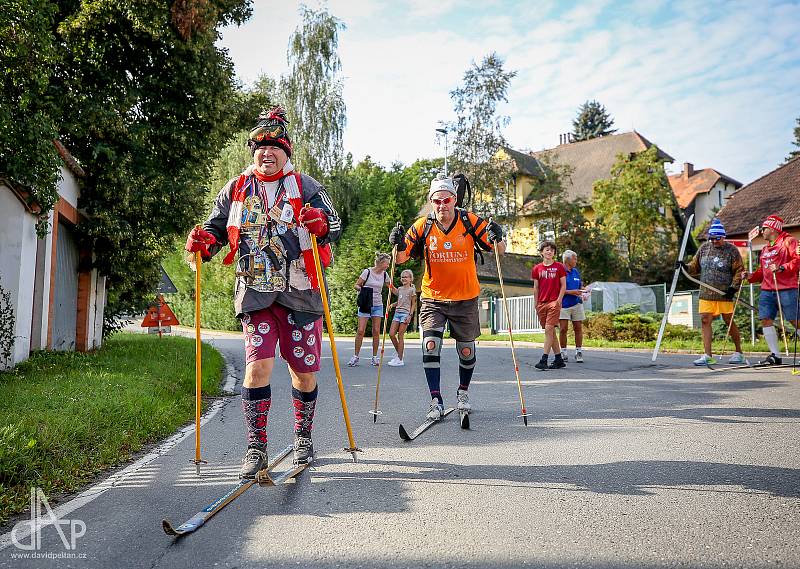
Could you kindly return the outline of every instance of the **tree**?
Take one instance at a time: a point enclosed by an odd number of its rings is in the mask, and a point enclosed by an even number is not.
[[[662,273],[674,260],[674,254],[669,254],[674,243],[675,227],[674,218],[666,214],[676,210],[672,193],[656,146],[652,146],[645,151],[632,155],[619,154],[608,179],[599,180],[594,183],[593,207],[598,219],[598,223],[620,246],[624,251],[627,277],[642,280]]]
[[[789,162],[788,161],[800,155],[800,116],[796,120],[796,125],[793,131],[794,136],[795,140],[791,143],[796,147],[799,149],[790,151],[785,161]]]
[[[586,204],[568,199],[565,187],[574,169],[570,166],[558,162],[557,156],[545,154],[540,160],[546,174],[544,178],[537,179],[532,190],[531,199],[536,200],[533,209],[536,213],[536,221],[540,242],[544,235],[551,233],[560,253],[568,249],[575,251],[578,255],[582,275],[584,282],[615,280],[619,271],[619,260],[614,251],[613,245],[601,228],[587,219],[584,214]]]
[[[574,141],[582,141],[609,135],[615,133],[617,129],[612,129],[614,122],[607,111],[604,106],[597,101],[587,101],[579,107],[577,116],[573,121],[573,130],[572,137]]]
[[[41,237],[46,233],[48,215],[58,198],[56,187],[59,177],[60,160],[53,142],[58,136],[58,108],[49,93],[53,67],[59,56],[51,30],[56,13],[55,4],[33,0],[13,0],[5,3],[0,13],[0,57],[3,62],[4,72],[0,81],[3,97],[0,107],[0,176],[24,187],[41,208],[37,229]]]
[[[352,184],[358,189],[359,200],[350,224],[346,225],[340,241],[336,246],[333,266],[328,270],[332,317],[337,332],[353,333],[357,326],[356,306],[356,295],[353,286],[361,271],[374,264],[374,256],[377,251],[389,252],[391,248],[388,242],[388,234],[398,220],[407,227],[415,219],[417,198],[419,187],[415,172],[396,165],[387,170],[366,159],[347,173]],[[411,264],[402,268],[415,267]]]
[[[322,181],[340,165],[342,160],[342,137],[346,122],[346,109],[342,93],[342,82],[339,76],[341,64],[337,51],[339,30],[344,28],[344,24],[325,10],[317,12],[301,6],[302,24],[290,38],[287,56],[290,72],[281,81],[281,91],[286,101],[287,112],[293,124],[291,131],[293,136],[293,163],[304,172]]]
[[[110,0],[60,2],[51,32],[59,45],[60,58],[51,77],[51,96],[61,104],[62,139],[87,172],[79,206],[87,212],[88,221],[78,226],[80,239],[93,245],[96,267],[109,277],[109,303],[106,310],[106,331],[112,330],[119,314],[142,308],[143,301],[154,293],[159,276],[158,265],[177,235],[184,235],[202,214],[210,165],[220,148],[233,131],[230,109],[235,97],[232,64],[225,51],[215,46],[218,26],[246,21],[252,11],[249,0],[158,0],[142,3],[122,3]]]
[[[516,215],[516,202],[513,195],[513,185],[507,183],[511,172],[508,163],[494,159],[497,152],[506,142],[501,130],[510,122],[509,117],[498,114],[497,105],[507,101],[507,92],[511,81],[516,75],[516,71],[505,71],[503,67],[504,61],[493,51],[478,64],[473,61],[463,77],[461,86],[450,92],[457,119],[447,128],[454,133],[453,162],[453,171],[461,171],[467,176],[477,197],[473,206],[474,211],[484,215],[492,215],[513,225]]]

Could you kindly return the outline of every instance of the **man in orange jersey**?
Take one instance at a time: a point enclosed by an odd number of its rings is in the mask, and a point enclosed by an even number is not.
[[[407,232],[399,225],[390,233],[389,242],[398,247],[396,263],[401,264],[411,258],[424,259],[425,270],[422,282],[420,320],[423,331],[423,365],[432,400],[427,418],[434,420],[441,419],[444,409],[440,386],[440,355],[445,325],[449,323],[451,337],[455,338],[459,362],[459,386],[457,392],[458,409],[468,413],[471,409],[468,394],[468,387],[476,364],[475,340],[480,334],[478,299],[480,291],[475,262],[476,248],[487,251],[495,249],[498,254],[503,254],[506,247],[501,226],[493,221],[488,222],[472,213],[456,207],[457,194],[452,178],[437,177],[431,184],[428,195],[433,211],[428,217],[419,218]]]

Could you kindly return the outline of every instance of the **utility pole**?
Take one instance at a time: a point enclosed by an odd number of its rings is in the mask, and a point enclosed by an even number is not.
[[[448,177],[448,132],[446,128],[437,128],[435,131],[444,135],[445,144],[444,167],[444,171],[445,177]]]

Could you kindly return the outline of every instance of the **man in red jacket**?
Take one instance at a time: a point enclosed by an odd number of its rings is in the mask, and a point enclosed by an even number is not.
[[[775,319],[779,314],[779,302],[784,318],[798,327],[797,302],[798,271],[800,267],[800,255],[798,255],[798,241],[788,233],[783,231],[783,220],[775,215],[769,215],[761,225],[762,234],[767,244],[761,251],[759,268],[754,272],[745,276],[749,282],[762,282],[758,308],[764,336],[772,354],[760,363],[773,365],[782,364],[777,333],[773,324]]]

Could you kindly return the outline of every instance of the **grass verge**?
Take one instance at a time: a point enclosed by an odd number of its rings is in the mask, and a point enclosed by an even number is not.
[[[583,347],[606,348],[614,349],[621,348],[627,348],[651,350],[656,346],[654,341],[647,342],[627,341],[613,341],[597,339],[591,339],[584,337]],[[660,352],[685,351],[701,353],[703,349],[701,341],[689,340],[666,339],[661,343]],[[769,353],[769,349],[765,341],[760,338],[754,347],[748,339],[742,339],[742,347],[745,352]],[[514,333],[514,342],[533,342],[544,343],[544,333]],[[731,354],[734,347],[732,342],[729,338],[726,344],[718,340],[712,343],[714,354],[720,354],[724,346],[725,354]],[[492,341],[508,341],[508,334],[482,334],[477,340]],[[409,339],[419,339],[419,333],[407,333],[405,337]],[[568,343],[570,349],[574,348],[574,336],[570,333]],[[450,336],[445,334],[445,338]]]
[[[10,515],[23,511],[29,502],[30,487],[38,486],[49,496],[73,491],[106,469],[124,462],[145,445],[165,438],[195,417],[194,339],[118,333],[106,341],[102,349],[90,354],[70,352],[38,352],[11,371],[0,373],[0,525],[4,524]],[[218,396],[224,362],[219,352],[208,345],[203,346],[203,395]]]

